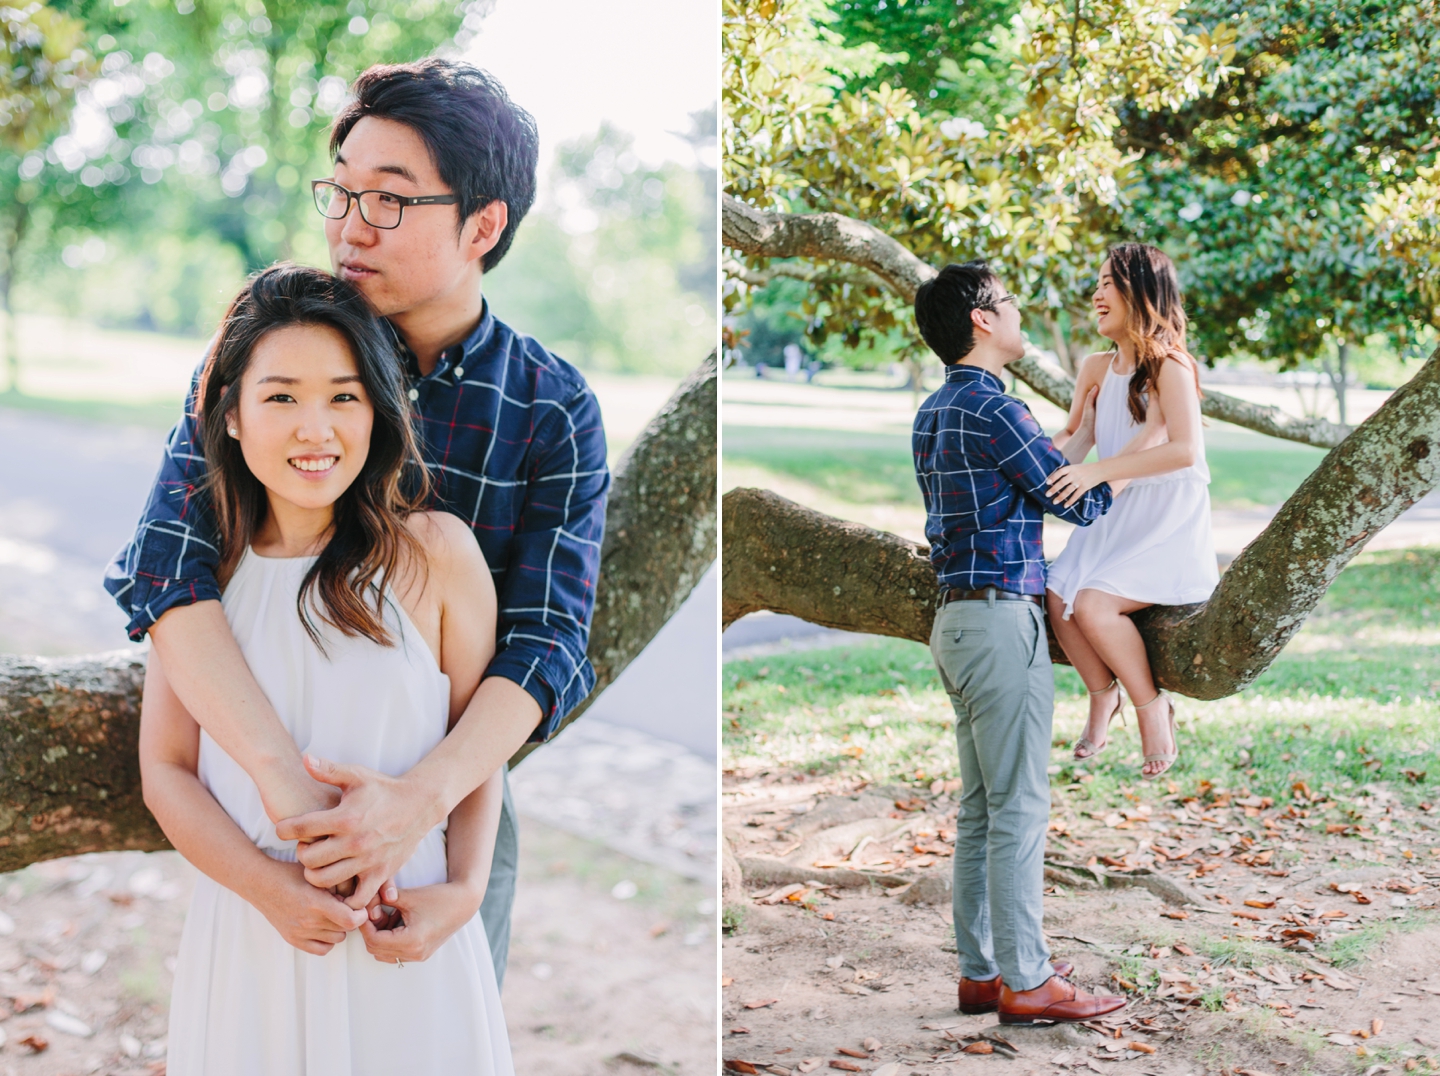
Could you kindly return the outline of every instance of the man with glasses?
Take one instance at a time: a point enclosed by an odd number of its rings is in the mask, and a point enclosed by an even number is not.
[[[948,266],[917,290],[914,316],[923,339],[946,365],[946,382],[919,408],[911,446],[927,514],[926,532],[940,586],[940,604],[931,633],[931,653],[954,709],[962,789],[956,832],[952,902],[960,970],[959,1009],[966,1014],[997,1011],[1004,1024],[1089,1020],[1125,1005],[1123,998],[1086,995],[1068,981],[1069,963],[1052,964],[1042,929],[1044,848],[1049,819],[1049,765],[1054,689],[1045,622],[1042,517],[1045,511],[1084,527],[1110,508],[1113,489],[1101,483],[1067,508],[1048,495],[1048,477],[1068,461],[1044,434],[1024,403],[1004,393],[1003,368],[1025,354],[1018,300],[982,261]]]
[[[412,64],[373,67],[361,75],[332,129],[333,176],[312,184],[335,274],[353,282],[396,333],[424,455],[436,487],[434,508],[451,511],[470,525],[493,573],[499,600],[497,652],[468,708],[443,742],[409,775],[397,778],[300,754],[245,664],[218,601],[217,550],[192,404],[172,432],[157,480],[134,537],[107,572],[106,586],[130,618],[131,638],[149,636],[179,697],[204,730],[252,777],[281,839],[302,841],[297,852],[311,882],[323,888],[359,879],[349,904],[362,909],[388,883],[425,835],[528,740],[544,741],[592,688],[596,677],[586,657],[609,481],[604,434],[596,399],[576,369],[494,318],[482,296],[482,277],[500,262],[535,195],[538,141],[533,121],[489,75],[462,63],[431,59]],[[499,979],[505,970],[517,851],[514,810],[507,785],[491,877],[481,910]]]

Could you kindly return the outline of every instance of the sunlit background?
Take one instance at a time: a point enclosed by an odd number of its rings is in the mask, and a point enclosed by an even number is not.
[[[355,0],[333,5],[257,0],[59,0],[0,13],[5,44],[64,91],[30,112],[0,94],[0,543],[0,653],[71,654],[124,647],[123,617],[99,585],[105,563],[130,534],[208,334],[247,274],[283,257],[329,267],[307,180],[330,174],[325,134],[355,75],[369,65],[437,54],[466,58],[494,73],[537,121],[542,141],[540,195],[507,256],[483,284],[494,313],[583,369],[601,401],[613,463],[717,339],[716,117],[719,36],[715,6],[706,0],[481,0]],[[716,578],[713,569],[677,617],[580,722],[515,772],[523,825],[522,876],[505,1002],[521,1071],[575,1073],[624,1059],[688,1072],[714,1063]],[[163,1055],[169,972],[191,874],[177,856],[130,853],[56,861],[0,878],[0,975],[58,992],[26,1017],[52,1041],[31,1071],[140,1071]],[[92,1035],[65,1033],[58,1011],[82,1022]]]

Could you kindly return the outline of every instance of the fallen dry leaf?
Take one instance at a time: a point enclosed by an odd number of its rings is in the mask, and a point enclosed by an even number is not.
[[[820,1067],[823,1063],[824,1059],[820,1057],[813,1057],[804,1059],[797,1063],[796,1069],[802,1073],[809,1073]]]
[[[750,1010],[765,1008],[774,1005],[778,1003],[779,998],[773,998],[769,999],[760,999],[749,1001],[743,1003],[743,1008]]]
[[[1186,944],[1177,942],[1171,947],[1177,952],[1186,956],[1191,956],[1195,955],[1195,951]]]
[[[836,1052],[854,1058],[867,1059],[869,1055],[866,1051],[845,1047],[838,1047]]]
[[[875,1069],[871,1076],[899,1076],[901,1067],[899,1062],[889,1062]]]
[[[1274,908],[1276,900],[1260,900],[1251,898],[1244,901],[1244,904],[1248,907],[1264,909]]]
[[[968,1044],[963,1048],[961,1052],[969,1054],[984,1054],[986,1055],[994,1053],[994,1046],[988,1042],[981,1041]]]
[[[729,1033],[733,1035],[750,1034],[751,1030],[749,1027],[738,1026],[730,1029]]]
[[[19,1044],[26,1047],[33,1053],[37,1054],[43,1052],[48,1048],[49,1044],[48,1040],[35,1032],[18,1040]]]
[[[851,1061],[845,1060],[832,1060],[829,1061],[829,1067],[845,1071],[858,1072],[864,1071],[861,1066]]]
[[[868,1051],[873,1052],[878,1050],[882,1047],[882,1043],[878,1040],[872,1037],[867,1037],[862,1042],[862,1046]]]
[[[724,976],[721,981],[722,988],[726,988],[733,984],[735,978],[728,976]]]
[[[1126,1048],[1138,1052],[1148,1054],[1152,1054],[1156,1053],[1156,1048],[1148,1044],[1137,1041],[1131,1041],[1126,1044]]]
[[[1384,1020],[1378,1017],[1371,1020],[1371,1036],[1378,1036],[1382,1031],[1385,1025]]]
[[[1235,917],[1253,921],[1261,921],[1263,917],[1253,912],[1236,909],[1230,913]]]
[[[1159,913],[1164,917],[1176,920],[1184,920],[1189,918],[1189,913],[1183,910],[1167,909]]]

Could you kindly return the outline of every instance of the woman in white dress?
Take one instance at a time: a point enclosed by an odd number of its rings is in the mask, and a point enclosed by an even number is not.
[[[223,611],[256,679],[302,751],[400,776],[425,757],[463,712],[495,648],[496,597],[485,561],[466,525],[451,515],[420,511],[426,478],[412,433],[400,367],[388,338],[355,288],[316,269],[280,265],[253,278],[233,304],[212,347],[199,392],[200,425],[218,527]],[[173,1076],[390,1076],[402,1073],[508,1076],[514,1072],[492,964],[479,910],[490,868],[502,794],[498,776],[482,785],[429,834],[368,912],[348,909],[339,894],[307,884],[292,843],[278,840],[252,781],[184,711],[152,651],[145,680],[140,747],[145,800],[174,846],[202,872],[184,927],[174,978],[167,1071]]]
[[[1114,342],[1114,350],[1087,356],[1079,371],[1068,425],[1054,440],[1071,462],[1050,476],[1050,493],[1067,504],[1103,481],[1119,487],[1110,511],[1089,527],[1075,530],[1048,574],[1048,610],[1058,640],[1090,691],[1091,703],[1086,728],[1073,750],[1077,760],[1093,757],[1106,747],[1109,720],[1122,710],[1125,692],[1136,705],[1143,757],[1142,778],[1155,779],[1177,760],[1173,700],[1155,687],[1142,639],[1129,615],[1155,604],[1175,605],[1206,601],[1219,580],[1212,537],[1197,361],[1186,351],[1186,321],[1174,264],[1161,250],[1129,242],[1110,249],[1093,298],[1100,334]],[[1093,445],[1098,448],[1098,463],[1081,463]],[[1093,402],[1093,429],[1086,416],[1087,402]]]

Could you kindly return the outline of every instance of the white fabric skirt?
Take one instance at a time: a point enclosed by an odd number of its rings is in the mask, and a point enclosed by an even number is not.
[[[1211,512],[1207,483],[1189,472],[1133,483],[1114,499],[1111,510],[1087,527],[1076,527],[1062,552],[1049,567],[1047,586],[1065,601],[1065,619],[1070,617],[1077,594],[1084,589],[1093,589],[1149,604],[1176,605],[1207,601],[1219,580],[1211,527]]]
[[[183,932],[173,986],[167,1072],[177,1076],[513,1076],[507,1036],[488,943],[479,914],[446,941],[428,961],[396,966],[375,961],[356,930],[322,958],[290,947],[259,911],[239,896],[202,875],[198,880]]]

